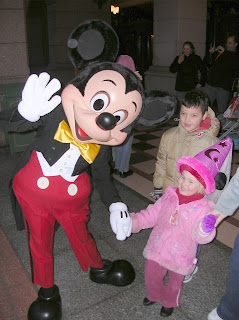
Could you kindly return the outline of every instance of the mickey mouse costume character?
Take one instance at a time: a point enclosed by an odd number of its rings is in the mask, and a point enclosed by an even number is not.
[[[29,248],[33,283],[40,286],[37,300],[32,303],[28,312],[28,319],[33,320],[52,319],[57,320],[62,317],[60,292],[54,281],[53,250],[53,242],[54,228],[56,221],[64,228],[76,257],[83,271],[90,269],[90,279],[95,282],[123,286],[130,284],[136,276],[131,264],[124,260],[111,261],[102,259],[86,226],[89,216],[89,197],[91,190],[91,185],[88,170],[90,165],[93,181],[105,205],[109,208],[111,226],[118,240],[124,240],[131,234],[131,221],[127,207],[121,200],[111,178],[109,165],[111,146],[122,144],[136,119],[143,118],[143,107],[146,115],[144,122],[150,122],[150,108],[159,110],[152,117],[160,122],[170,118],[174,111],[176,100],[172,95],[165,103],[159,100],[166,92],[147,92],[146,97],[139,78],[129,69],[114,62],[118,52],[118,38],[111,26],[101,20],[88,20],[75,28],[68,39],[68,50],[71,61],[79,73],[63,90],[61,96],[53,95],[61,88],[58,79],[51,79],[47,73],[29,76],[22,93],[22,99],[17,108],[10,108],[0,113],[0,124],[3,131],[12,132],[22,132],[37,129],[36,136],[28,149],[24,152],[14,170],[10,186],[12,206],[18,230],[26,229]]]

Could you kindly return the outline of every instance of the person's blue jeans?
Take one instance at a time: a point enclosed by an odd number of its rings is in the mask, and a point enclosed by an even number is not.
[[[237,236],[238,237],[236,237],[229,264],[229,271],[227,280],[226,291],[225,295],[222,297],[219,305],[217,309],[217,312],[220,317],[224,320],[238,320],[239,318],[239,232]]]
[[[204,88],[204,92],[208,95],[212,107],[212,105],[215,100],[217,101],[218,111],[219,114],[224,113],[228,106],[228,102],[230,94],[230,91],[228,91],[222,88],[218,87],[211,86],[207,84],[206,84]]]
[[[129,170],[129,165],[131,153],[132,144],[134,135],[132,131],[131,131],[127,137],[124,143],[120,145],[114,147],[114,152],[115,152],[114,156],[115,160],[115,169],[119,170],[121,172],[128,172]]]

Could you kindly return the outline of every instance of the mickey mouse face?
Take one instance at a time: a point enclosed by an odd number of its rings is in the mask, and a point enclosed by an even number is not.
[[[84,86],[80,80],[82,75],[77,76],[63,91],[62,96],[62,104],[75,140],[79,142],[87,142],[110,145],[117,145],[122,143],[125,139],[127,135],[123,130],[135,120],[140,113],[142,108],[142,88],[140,83],[136,76],[128,69],[122,66],[115,64],[108,63],[104,65],[102,70],[99,70],[99,65],[94,68],[99,71],[89,76],[88,82],[84,79]],[[118,70],[129,75],[125,77]],[[81,88],[82,92],[78,89]]]

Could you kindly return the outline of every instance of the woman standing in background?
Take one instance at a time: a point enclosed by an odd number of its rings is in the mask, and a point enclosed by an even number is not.
[[[169,69],[171,73],[177,73],[175,86],[177,101],[178,99],[178,106],[181,106],[181,102],[184,97],[186,93],[194,89],[198,89],[204,86],[206,81],[207,74],[207,70],[200,56],[196,55],[194,46],[192,42],[186,41],[183,45],[182,53],[175,58]]]

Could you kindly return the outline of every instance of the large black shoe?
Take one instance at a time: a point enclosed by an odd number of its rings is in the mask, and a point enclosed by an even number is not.
[[[160,313],[161,316],[166,317],[170,316],[173,312],[173,308],[174,310],[173,306],[172,308],[167,308],[163,306],[162,307]]]
[[[133,174],[134,173],[133,170],[130,169],[126,172],[120,172],[119,176],[120,174],[120,178],[125,178]]]
[[[28,311],[28,320],[60,320],[62,316],[61,303],[61,297],[59,293],[59,289],[55,284],[52,288],[52,292],[49,296],[49,289],[41,288],[40,289],[38,293],[38,297],[31,305]]]
[[[108,260],[103,260],[104,267],[100,269],[101,268],[90,268],[90,279],[95,282],[97,283],[106,284],[110,284],[116,286],[126,286],[130,284],[134,281],[135,277],[135,272],[132,265],[127,261],[125,260],[117,260],[113,262],[112,262]]]
[[[155,303],[157,301],[153,301],[149,300],[146,296],[143,300],[144,307],[145,306],[149,306]]]

